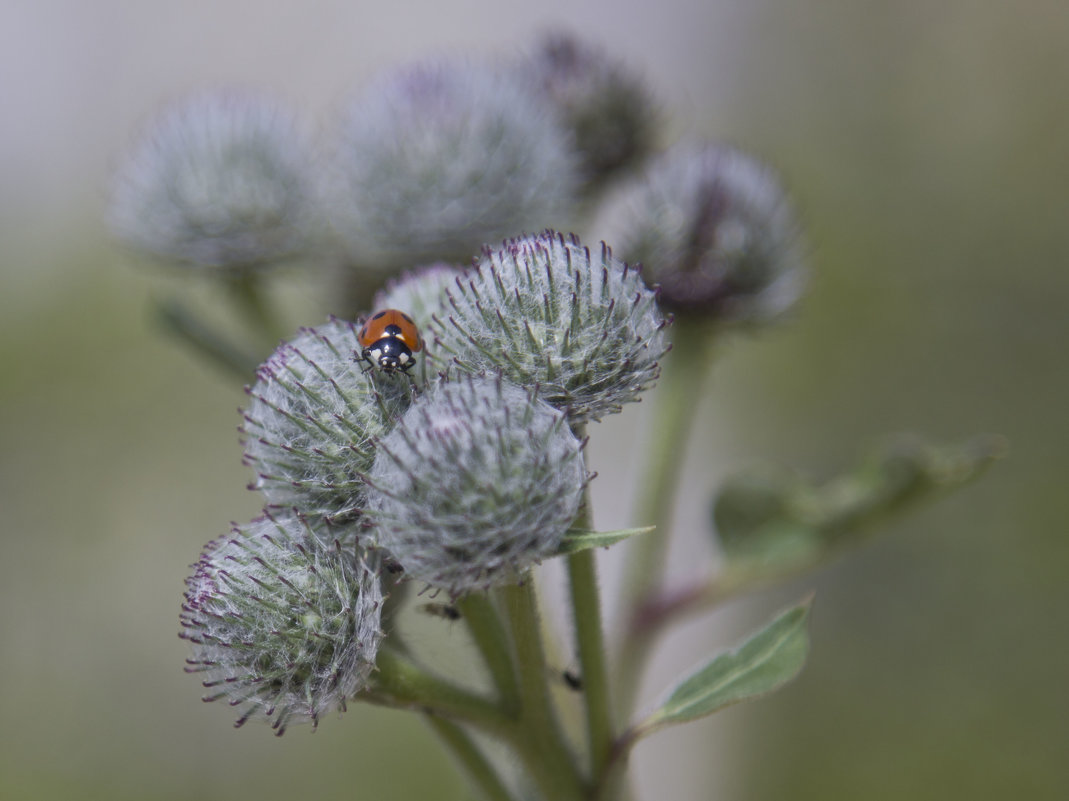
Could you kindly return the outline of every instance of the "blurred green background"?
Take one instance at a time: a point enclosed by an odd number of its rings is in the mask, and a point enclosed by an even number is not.
[[[182,290],[178,278],[135,266],[109,246],[101,221],[109,167],[139,120],[172,95],[210,83],[236,82],[276,88],[316,116],[378,67],[434,52],[513,50],[544,25],[564,25],[627,58],[660,94],[673,134],[721,137],[764,156],[781,170],[805,221],[814,270],[811,290],[796,319],[757,338],[732,341],[715,368],[692,449],[680,519],[689,530],[675,564],[712,553],[704,526],[708,491],[725,470],[771,459],[824,475],[845,466],[883,433],[910,429],[944,442],[984,430],[1009,436],[1011,454],[978,484],[897,524],[878,543],[784,589],[737,603],[713,620],[695,621],[669,640],[654,670],[665,679],[716,643],[724,644],[772,609],[816,587],[811,661],[800,680],[774,697],[651,740],[635,755],[639,788],[647,799],[1061,799],[1069,796],[1068,592],[1069,343],[1069,7],[1057,2],[663,2],[423,3],[389,10],[333,1],[147,3],[1,0],[0,92],[6,109],[0,142],[0,700],[0,799],[467,798],[466,789],[418,719],[363,707],[277,741],[260,726],[233,732],[229,709],[199,704],[197,682],[180,671],[186,647],[175,635],[183,580],[202,543],[257,512],[235,440],[241,389],[160,335],[148,311],[151,300]],[[618,524],[636,472],[619,449],[638,442],[654,398],[591,430],[600,525]],[[321,319],[320,283],[291,277],[281,282],[294,327]]]

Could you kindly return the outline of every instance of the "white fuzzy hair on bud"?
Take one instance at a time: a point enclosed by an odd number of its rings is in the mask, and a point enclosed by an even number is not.
[[[367,684],[382,637],[380,626],[383,599],[378,572],[365,554],[336,544],[329,546],[311,531],[309,521],[290,514],[261,517],[208,544],[189,579],[180,618],[184,629],[179,635],[192,644],[192,655],[187,661],[187,672],[201,674],[207,701],[223,700],[240,711],[236,727],[257,716],[268,720],[280,736],[291,723],[310,721],[316,725],[324,713],[345,707],[346,701]]]
[[[387,271],[442,259],[466,264],[485,242],[498,240],[516,231],[553,224],[572,207],[577,179],[575,160],[565,135],[547,102],[509,72],[487,63],[459,61],[424,62],[383,75],[350,105],[341,122],[327,180],[332,223],[355,265]]]
[[[623,403],[635,400],[659,375],[658,361],[668,348],[663,331],[666,322],[658,309],[655,292],[647,287],[637,270],[616,259],[605,243],[592,252],[573,237],[546,230],[543,234],[508,240],[499,249],[487,249],[477,266],[448,289],[448,313],[432,322],[439,356],[472,373],[501,370],[512,383],[536,388],[539,396],[557,408],[566,409],[572,423],[580,423],[618,411]]]
[[[195,265],[236,270],[254,268],[294,255],[310,246],[317,203],[313,171],[306,144],[291,114],[270,98],[249,92],[215,91],[196,95],[167,109],[132,148],[115,175],[110,215],[113,231],[127,244],[161,258]]]
[[[364,476],[374,461],[374,439],[383,434],[408,405],[410,386],[405,376],[387,375],[359,361],[361,349],[355,323],[334,319],[323,325],[302,330],[294,340],[282,344],[259,369],[257,382],[246,391],[252,400],[244,415],[245,462],[257,472],[250,488],[260,490],[271,505],[297,506],[308,515],[327,515],[341,518],[360,509],[364,499]]]
[[[565,416],[527,391],[496,377],[462,376],[439,382],[417,398],[394,430],[382,440],[370,478],[367,513],[378,543],[414,578],[456,596],[490,586],[519,581],[528,567],[555,553],[564,534],[577,514],[587,479],[580,443],[570,431]]]
[[[386,288],[375,295],[374,309],[383,309],[394,308],[403,310],[411,316],[421,328],[428,325],[433,315],[441,313],[445,307],[446,298],[445,291],[464,272],[457,266],[444,263],[436,263],[409,271],[387,282]]]

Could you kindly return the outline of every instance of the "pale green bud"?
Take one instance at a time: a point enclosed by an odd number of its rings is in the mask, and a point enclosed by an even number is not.
[[[744,152],[721,145],[686,145],[670,150],[650,165],[645,176],[631,184],[620,200],[618,251],[629,261],[642,263],[645,279],[660,286],[660,304],[676,313],[700,315],[727,323],[759,323],[776,317],[791,307],[800,295],[805,272],[796,220],[781,185],[770,169]]]
[[[419,64],[384,75],[351,104],[341,123],[328,177],[331,221],[342,239],[351,262],[356,266],[392,270],[443,260],[467,263],[486,242],[560,221],[572,206],[577,168],[570,147],[548,104],[510,73],[493,65],[452,61]]]
[[[291,723],[309,721],[316,725],[324,713],[345,707],[346,701],[367,684],[382,637],[380,626],[382,595],[378,572],[365,554],[336,545],[327,546],[312,532],[308,521],[288,513],[277,517],[263,516],[208,544],[187,581],[180,636],[192,643],[192,655],[187,661],[187,672],[202,674],[206,701],[224,700],[239,711],[236,727],[255,717],[267,719],[280,736]]]
[[[580,443],[571,432],[564,415],[526,391],[499,378],[464,376],[436,384],[415,400],[396,428],[382,440],[369,481],[367,516],[374,523],[373,536],[412,577],[456,596],[488,586],[519,581],[528,567],[554,554],[579,508],[587,478]]]
[[[496,250],[487,249],[477,266],[448,289],[449,311],[430,325],[437,339],[437,356],[473,373],[500,370],[512,383],[535,388],[539,396],[557,408],[566,409],[573,424],[618,411],[623,403],[635,400],[659,375],[658,359],[668,350],[663,331],[666,322],[658,309],[655,293],[645,285],[637,270],[616,259],[604,242],[593,253],[574,237],[548,231],[508,241]]]
[[[360,360],[361,347],[357,339],[358,327],[353,323],[333,318],[326,324],[301,331],[295,339],[280,346],[259,369],[257,381],[247,392],[252,401],[244,414],[245,461],[257,472],[251,488],[262,492],[270,505],[298,507],[304,514],[344,517],[361,509],[365,488],[363,477],[375,460],[374,440],[385,433],[408,404],[411,387],[406,375],[388,375]]]
[[[251,93],[216,91],[195,96],[166,110],[134,145],[116,174],[111,205],[111,224],[117,236],[127,244],[162,258],[200,266],[238,270],[256,267],[298,254],[309,246],[317,211],[314,174],[304,139],[291,114],[270,98]]]

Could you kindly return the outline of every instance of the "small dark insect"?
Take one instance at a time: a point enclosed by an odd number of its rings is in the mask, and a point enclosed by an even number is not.
[[[568,688],[574,691],[581,691],[583,687],[582,679],[580,675],[570,670],[564,670],[562,674],[563,679]]]
[[[429,615],[452,621],[459,620],[462,616],[459,610],[454,605],[443,603],[426,603],[419,607],[420,610]]]

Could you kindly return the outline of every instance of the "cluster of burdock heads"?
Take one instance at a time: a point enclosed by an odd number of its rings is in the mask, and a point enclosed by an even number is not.
[[[355,699],[419,708],[441,726],[472,726],[508,742],[513,731],[552,741],[558,723],[545,721],[546,681],[537,615],[528,615],[533,566],[556,556],[568,559],[576,632],[570,684],[586,696],[589,769],[579,769],[569,745],[514,746],[544,795],[565,798],[603,786],[610,766],[639,734],[673,720],[663,709],[639,727],[614,723],[629,702],[610,699],[613,680],[605,666],[593,549],[639,532],[631,605],[637,615],[656,595],[687,410],[696,403],[675,383],[666,410],[665,458],[635,455],[655,472],[642,478],[654,531],[595,532],[590,520],[585,427],[640,397],[666,371],[701,376],[709,359],[706,344],[734,327],[762,325],[788,311],[799,295],[803,273],[796,223],[774,174],[752,157],[722,144],[692,142],[663,147],[654,96],[626,66],[569,35],[544,37],[520,58],[439,60],[388,71],[348,99],[315,137],[277,99],[244,91],[211,91],[176,103],[146,127],[117,171],[112,200],[112,227],[126,244],[222,285],[262,347],[230,340],[180,303],[160,307],[166,321],[189,345],[251,380],[241,429],[245,458],[265,507],[261,516],[208,543],[187,582],[180,623],[193,651],[186,668],[202,677],[207,696],[236,707],[239,725],[259,716],[281,733],[293,723],[318,720]],[[434,596],[450,620],[466,619],[495,690],[451,684],[407,656],[390,611],[407,586]],[[291,334],[261,363],[264,337],[277,342],[281,324],[263,300],[273,277],[315,270],[332,288],[329,320]],[[617,246],[583,244],[571,233],[607,207]],[[478,754],[455,746],[460,728],[439,729],[490,796],[497,794]],[[793,661],[758,694],[794,675],[805,649],[795,638]]]

